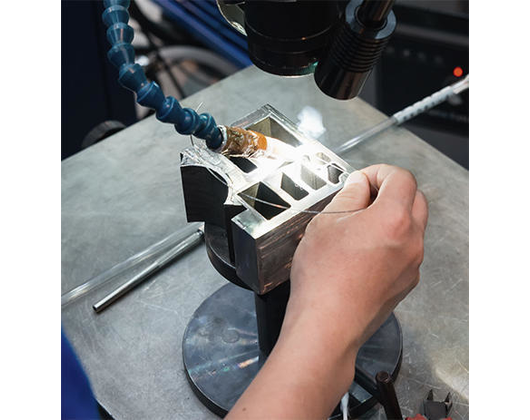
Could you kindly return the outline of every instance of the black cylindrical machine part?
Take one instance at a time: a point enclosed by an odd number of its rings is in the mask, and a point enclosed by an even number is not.
[[[393,0],[382,1],[366,0],[352,0],[346,8],[343,21],[334,38],[330,48],[321,58],[315,71],[315,80],[320,89],[326,94],[337,99],[351,99],[358,95],[383,51],[395,28],[396,24],[395,16],[391,10]]]
[[[290,294],[290,281],[285,281],[267,293],[262,295],[254,294],[255,307],[258,335],[258,341],[260,352],[260,358],[264,361],[272,350],[279,336],[285,313],[287,304]],[[238,276],[231,256],[228,236],[226,230],[220,227],[207,223],[206,222],[204,232],[205,242],[208,256],[215,269],[228,280],[237,286],[249,289],[243,281]]]
[[[255,304],[258,334],[258,338],[261,358],[266,359],[272,350],[279,336],[285,314],[286,308],[290,293],[290,281],[286,281],[267,293],[263,295],[254,294],[255,298]]]
[[[329,0],[329,1],[286,0],[252,1],[245,1],[245,29],[247,36],[249,56],[256,66],[267,72],[279,75],[301,75],[313,72],[317,61],[330,41],[331,37],[339,22],[346,3],[342,1]]]
[[[387,18],[391,11],[394,1],[395,0],[364,0],[362,4],[359,6],[358,13],[358,17],[361,23],[367,27],[376,28],[380,28],[384,25]]]

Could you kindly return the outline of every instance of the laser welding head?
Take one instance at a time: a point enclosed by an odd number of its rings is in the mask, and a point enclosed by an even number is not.
[[[394,0],[330,0],[326,1],[304,0],[217,0],[221,13],[235,28],[247,36],[249,55],[255,65],[266,72],[283,76],[296,76],[313,73],[315,81],[322,92],[336,99],[351,99],[358,95],[382,53],[396,26],[396,18],[391,10]]]

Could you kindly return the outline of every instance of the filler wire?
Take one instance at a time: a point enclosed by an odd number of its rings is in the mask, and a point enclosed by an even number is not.
[[[341,155],[347,152],[360,143],[389,128],[395,125],[399,125],[432,108],[444,102],[449,98],[462,92],[469,88],[469,74],[465,78],[436,92],[429,96],[397,112],[390,117],[348,141],[339,146],[334,152]]]

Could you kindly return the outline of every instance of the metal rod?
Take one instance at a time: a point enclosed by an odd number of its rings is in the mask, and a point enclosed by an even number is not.
[[[403,420],[402,414],[396,394],[391,375],[388,372],[382,371],[378,372],[376,376],[377,388],[379,392],[379,401],[383,406],[386,416],[388,420]]]
[[[347,152],[360,143],[384,131],[390,127],[395,125],[399,125],[432,108],[447,100],[451,96],[461,93],[469,88],[469,74],[465,78],[434,93],[394,114],[390,117],[384,120],[373,127],[365,131],[348,141],[344,143],[334,150],[335,154],[342,155]]]
[[[161,256],[151,264],[135,276],[93,305],[93,308],[98,314],[131,290],[149,278],[153,274],[175,259],[198,245],[203,240],[203,232],[201,228],[184,239],[175,246]]]

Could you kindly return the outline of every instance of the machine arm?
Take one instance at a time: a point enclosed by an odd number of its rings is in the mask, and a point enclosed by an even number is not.
[[[108,53],[108,58],[119,70],[119,83],[126,88],[136,93],[137,103],[155,110],[157,119],[163,122],[174,124],[176,131],[182,134],[192,134],[197,137],[205,140],[209,148],[218,149],[223,144],[223,135],[212,116],[207,113],[199,114],[191,108],[182,108],[176,98],[170,96],[165,97],[159,85],[153,81],[149,82],[141,66],[135,62],[135,52],[131,43],[135,31],[128,24],[129,17],[128,8],[131,0],[104,0],[105,11],[102,16],[107,29],[107,38],[112,46]]]

